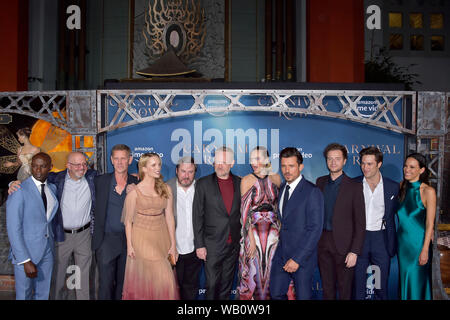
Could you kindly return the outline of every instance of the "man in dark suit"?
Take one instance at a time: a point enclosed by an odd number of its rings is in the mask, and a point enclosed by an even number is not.
[[[199,285],[199,275],[201,270],[202,262],[197,256],[195,251],[192,217],[192,212],[196,181],[194,179],[197,167],[192,157],[187,156],[180,159],[176,166],[176,177],[175,177],[166,182],[172,190],[173,198],[173,207],[176,229],[175,233],[177,249],[179,256],[175,268],[176,268],[177,278],[180,290],[180,300],[194,300],[197,298]]]
[[[366,223],[366,230],[364,244],[362,252],[357,261],[355,269],[355,299],[362,300],[366,298],[367,276],[367,268],[371,265],[377,266],[380,270],[374,274],[381,278],[375,280],[374,287],[375,299],[380,300],[387,300],[388,296],[388,281],[391,257],[396,254],[396,234],[394,218],[397,207],[397,197],[399,190],[399,184],[381,175],[380,170],[383,160],[383,154],[377,147],[368,147],[360,151],[360,163],[363,176],[358,176],[355,180],[363,183],[363,187],[365,203]]]
[[[323,300],[335,300],[338,292],[339,299],[347,300],[351,299],[353,282],[354,270],[358,257],[361,253],[365,234],[365,208],[362,184],[354,181],[345,174],[343,170],[347,159],[347,151],[345,147],[336,143],[332,143],[325,148],[324,155],[330,174],[318,178],[316,184],[322,191],[324,195],[325,211],[323,230],[318,249],[319,267],[323,290]]]
[[[125,198],[127,185],[138,183],[137,178],[128,174],[128,168],[133,160],[130,148],[122,144],[118,144],[113,147],[111,153],[111,161],[114,168],[114,172],[95,177],[95,182],[96,205],[94,213],[95,221],[94,231],[92,241],[92,248],[95,252],[98,269],[99,280],[98,299],[103,300],[120,300],[122,296],[127,250],[127,245],[124,226],[121,221],[121,216]]]
[[[196,185],[193,206],[194,243],[196,250],[197,257],[205,262],[206,286],[206,299],[213,300],[229,300],[239,252],[239,245],[241,225],[240,220],[240,178],[234,175],[230,171],[234,164],[234,152],[230,148],[222,147],[216,150],[214,162],[215,173],[199,179]]]
[[[278,244],[272,262],[270,281],[270,294],[273,299],[287,299],[287,292],[292,279],[294,282],[296,298],[300,300],[310,299],[312,294],[312,284],[314,271],[317,265],[317,246],[323,228],[324,206],[322,193],[316,186],[304,178],[301,173],[304,167],[301,153],[295,148],[285,148],[280,152],[281,170],[286,182],[281,187],[282,192],[279,201],[278,216],[281,222],[281,227]]]

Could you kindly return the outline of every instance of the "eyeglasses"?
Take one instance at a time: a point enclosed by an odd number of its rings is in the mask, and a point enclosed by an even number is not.
[[[85,167],[87,167],[87,163],[83,162],[85,163],[74,164],[76,163],[70,163],[69,161],[69,164],[76,168]]]

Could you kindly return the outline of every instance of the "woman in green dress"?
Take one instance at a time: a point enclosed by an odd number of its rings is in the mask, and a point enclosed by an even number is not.
[[[398,255],[400,282],[401,300],[432,300],[431,269],[431,258],[432,250],[431,243],[433,239],[434,225],[436,210],[436,192],[428,183],[428,170],[425,157],[417,152],[407,157],[403,167],[404,179],[401,184],[400,195],[400,204],[398,212],[399,223],[397,235],[398,237]]]

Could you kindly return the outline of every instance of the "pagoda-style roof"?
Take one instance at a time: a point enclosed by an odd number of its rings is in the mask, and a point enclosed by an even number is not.
[[[150,66],[146,68],[136,72],[139,75],[150,77],[168,77],[185,75],[197,72],[195,69],[189,69],[179,58],[172,49],[170,49],[165,53],[156,61]]]

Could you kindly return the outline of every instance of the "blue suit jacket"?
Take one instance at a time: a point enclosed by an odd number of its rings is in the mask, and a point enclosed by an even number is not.
[[[392,257],[396,254],[397,250],[397,240],[395,224],[395,214],[398,208],[398,202],[399,184],[391,179],[382,176],[383,182],[384,195],[385,213],[383,218],[383,222],[385,226],[386,231],[385,236],[385,241],[386,247],[388,254]],[[362,182],[364,177],[365,176],[359,176],[353,179],[357,181]]]
[[[279,241],[275,255],[285,263],[290,259],[292,259],[301,266],[312,265],[318,264],[316,260],[318,242],[322,234],[324,215],[324,202],[322,193],[319,188],[303,177],[294,190],[282,215],[278,212],[278,216],[281,221],[281,228],[279,237]],[[281,196],[285,186],[285,182],[280,189]]]
[[[39,263],[43,257],[47,244],[47,240],[51,242],[50,246],[53,247],[53,234],[50,224],[55,215],[58,208],[58,202],[55,195],[56,187],[52,184],[48,184],[55,202],[55,205],[48,220],[45,211],[40,192],[33,181],[31,176],[22,182],[20,189],[8,196],[6,205],[7,225],[8,235],[11,247],[9,257],[13,264],[17,264],[29,259],[35,264]]]
[[[49,173],[48,181],[55,184],[57,189],[56,195],[60,204],[64,189],[66,174],[67,176],[67,170],[65,170],[57,173]],[[61,209],[61,207],[59,207],[55,217],[52,222],[52,229],[55,237],[55,241],[59,242],[63,242],[65,239],[65,234],[63,226],[63,219]],[[91,218],[91,226],[90,228],[92,233],[94,225],[95,193],[94,178],[97,175],[97,171],[90,169],[86,171],[85,177],[88,183],[91,194],[92,203],[91,208],[90,214]]]

